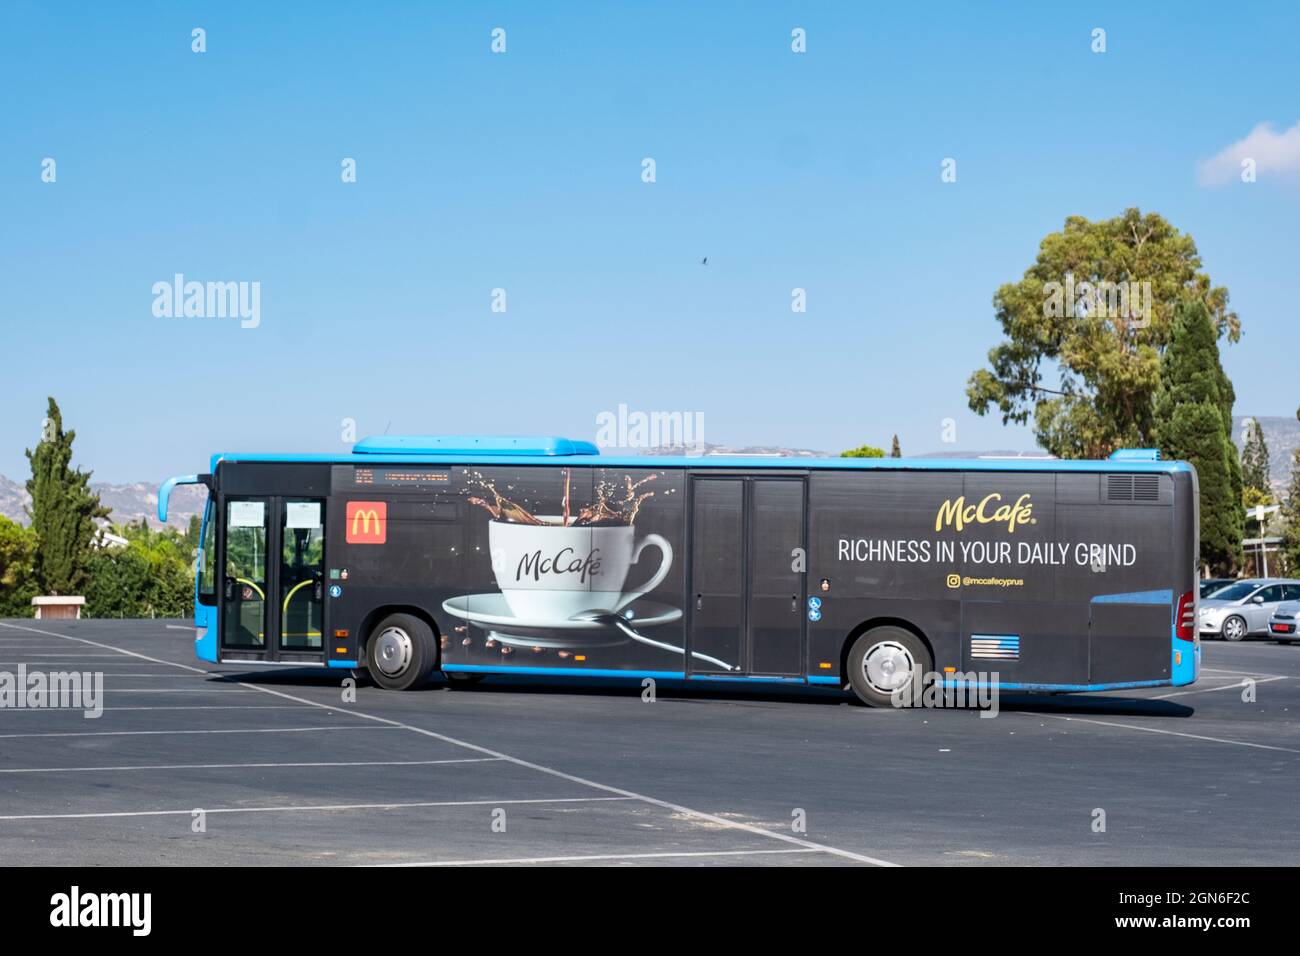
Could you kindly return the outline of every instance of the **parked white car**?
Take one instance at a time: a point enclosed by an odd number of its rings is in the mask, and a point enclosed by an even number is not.
[[[1200,601],[1199,630],[1202,636],[1220,636],[1229,641],[1240,641],[1253,636],[1267,636],[1270,632],[1270,618],[1277,606],[1287,601],[1300,601],[1300,580],[1284,579],[1244,579],[1213,593],[1213,597]]]
[[[1277,606],[1270,618],[1269,625],[1269,635],[1280,643],[1289,645],[1293,640],[1300,639],[1300,634],[1296,630],[1300,625],[1300,601],[1289,601]]]

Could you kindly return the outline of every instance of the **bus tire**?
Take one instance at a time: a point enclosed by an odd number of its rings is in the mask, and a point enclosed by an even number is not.
[[[437,644],[430,626],[419,618],[409,614],[397,613],[386,616],[373,629],[366,645],[366,664],[371,680],[379,687],[390,690],[408,690],[418,687],[426,681],[437,663]]]
[[[1247,636],[1247,626],[1243,617],[1234,614],[1225,619],[1221,628],[1221,634],[1224,639],[1231,642],[1240,642]]]
[[[933,667],[931,655],[924,642],[912,632],[897,626],[888,625],[873,628],[863,633],[856,639],[848,654],[847,667],[850,685],[859,699],[867,705],[878,707],[894,707],[892,692],[910,682],[912,686],[911,699],[919,702],[923,678]]]

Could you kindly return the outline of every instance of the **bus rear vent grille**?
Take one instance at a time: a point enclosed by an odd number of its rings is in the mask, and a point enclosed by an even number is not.
[[[1118,501],[1158,502],[1160,497],[1159,475],[1112,474],[1107,476],[1107,501]]]
[[[970,658],[975,659],[987,659],[1018,660],[1020,655],[1020,639],[1018,635],[992,635],[972,634],[970,638]]]

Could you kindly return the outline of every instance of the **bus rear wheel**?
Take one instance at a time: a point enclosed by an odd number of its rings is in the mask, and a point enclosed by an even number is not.
[[[399,613],[390,615],[381,620],[372,631],[366,646],[366,662],[370,678],[380,687],[391,690],[408,690],[419,686],[427,680],[437,661],[437,643],[429,625],[413,615]]]
[[[883,707],[894,706],[893,695],[910,684],[910,693],[903,689],[903,698],[920,702],[924,675],[930,672],[933,666],[930,653],[923,641],[910,631],[896,626],[880,626],[867,631],[857,638],[849,652],[847,666],[850,685],[860,700],[870,706]]]

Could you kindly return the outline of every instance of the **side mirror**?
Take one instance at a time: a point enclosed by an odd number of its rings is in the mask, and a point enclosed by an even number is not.
[[[1257,604],[1264,604],[1264,597],[1257,594],[1251,598],[1251,602]]]

